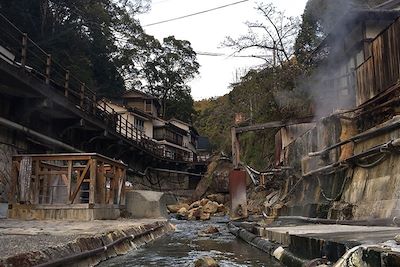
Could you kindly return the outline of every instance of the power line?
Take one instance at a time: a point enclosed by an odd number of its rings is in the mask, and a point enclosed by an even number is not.
[[[174,18],[161,21],[153,23],[148,24],[143,26],[143,27],[147,27],[160,24],[169,22],[182,19],[193,16],[209,12],[224,8],[235,5],[245,2],[247,2],[250,0],[243,0],[241,1],[240,1],[213,8],[190,14]]]

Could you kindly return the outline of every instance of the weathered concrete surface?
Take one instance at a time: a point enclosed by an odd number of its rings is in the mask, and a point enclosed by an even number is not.
[[[167,193],[151,191],[137,190],[126,192],[126,209],[130,216],[134,218],[162,218],[160,217],[168,218],[167,205],[175,204],[177,203],[177,199],[174,195]]]
[[[350,248],[361,245],[368,245],[384,243],[389,240],[393,240],[396,235],[400,232],[400,228],[396,227],[360,226],[336,225],[309,225],[286,226],[276,227],[255,227],[255,233],[274,243],[280,244],[285,247],[296,256],[308,260],[325,257],[332,262],[336,262]]]
[[[79,262],[76,266],[93,266],[105,259],[126,253],[126,252],[154,239],[173,228],[166,220],[157,219],[129,220],[107,220],[85,222],[63,221],[26,221],[7,219],[0,220],[0,266],[16,266],[20,267],[29,266],[33,266],[47,261],[65,257],[77,253],[94,249],[109,244],[118,239],[127,235],[136,235],[149,229],[153,229],[162,226],[152,233],[148,235],[133,241],[127,241],[109,250],[105,253]]]

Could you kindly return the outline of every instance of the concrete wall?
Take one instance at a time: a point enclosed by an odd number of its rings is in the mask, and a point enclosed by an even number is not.
[[[159,218],[161,217],[168,218],[168,214],[166,206],[177,203],[177,198],[171,194],[167,193],[151,191],[137,190],[132,191],[128,191],[126,194],[126,209],[129,215],[134,218]]]
[[[400,130],[395,130],[379,136],[360,142],[343,146],[339,149],[334,149],[325,157],[307,157],[308,153],[317,151],[346,139],[357,134],[357,128],[348,121],[332,117],[317,123],[317,126],[297,139],[283,150],[284,156],[284,165],[294,167],[292,171],[287,171],[283,177],[275,177],[275,183],[282,179],[282,196],[286,196],[285,201],[279,205],[277,213],[284,215],[293,215],[325,217],[333,219],[356,219],[381,218],[391,218],[400,215],[400,155],[395,153],[388,154],[386,158],[379,164],[368,168],[352,165],[346,170],[315,174],[299,178],[305,173],[344,159],[400,137]],[[378,128],[400,119],[396,118],[376,127]],[[375,161],[379,156],[368,160],[369,163]]]

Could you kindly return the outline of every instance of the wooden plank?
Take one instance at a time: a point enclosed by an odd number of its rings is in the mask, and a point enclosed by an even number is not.
[[[123,185],[123,170],[119,168],[118,167],[117,172],[117,202],[116,204],[120,205],[121,198]]]
[[[116,167],[114,166],[112,166],[112,177],[110,177],[110,192],[109,197],[108,204],[112,204],[114,203],[115,189],[116,171]]]
[[[67,164],[68,168],[67,173],[67,194],[68,200],[70,199],[71,195],[72,178],[73,165],[73,161],[71,160],[69,160]]]
[[[35,159],[35,176],[33,190],[33,196],[32,203],[35,204],[39,204],[39,195],[40,177],[40,160]]]
[[[126,203],[126,189],[125,185],[126,179],[126,169],[123,169],[123,171],[122,176],[123,174],[122,181],[122,187],[121,194],[120,205],[125,205]]]
[[[17,161],[12,161],[11,174],[11,181],[9,195],[8,197],[9,203],[14,204],[16,203],[17,182],[18,180],[18,170],[19,162]]]
[[[240,160],[240,147],[237,135],[237,129],[234,127],[232,127],[231,130],[231,134],[232,152],[232,158],[233,166],[236,170],[239,166]]]
[[[105,167],[104,162],[101,162],[100,165],[98,172],[98,181],[97,185],[98,191],[98,200],[100,204],[105,204],[106,202],[106,182],[105,171]]]
[[[79,177],[77,181],[77,183],[74,191],[69,200],[69,202],[71,205],[74,201],[80,189],[82,183],[91,165],[92,161],[93,160],[88,160],[87,164],[85,168]]]
[[[89,204],[93,204],[95,203],[96,191],[96,183],[97,165],[97,161],[96,159],[92,159],[91,164],[90,171],[90,175],[89,194]]]
[[[49,175],[45,175],[43,178],[42,196],[41,202],[42,204],[47,202],[47,197],[48,193],[47,195],[48,189],[48,183],[51,176]]]
[[[243,127],[236,127],[236,133],[238,134],[251,131],[256,131],[268,129],[279,128],[290,125],[292,125],[304,123],[309,123],[314,121],[314,117],[304,117],[306,118],[301,118],[284,121],[274,121],[261,124],[259,124]]]

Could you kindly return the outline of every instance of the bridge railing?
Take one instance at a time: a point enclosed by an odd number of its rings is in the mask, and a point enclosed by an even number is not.
[[[66,67],[61,64],[31,39],[4,16],[0,12],[0,59],[4,60],[12,65],[21,69],[48,85],[50,85],[63,95],[78,108],[86,113],[96,117],[101,120],[105,124],[107,128],[112,129],[125,138],[135,142],[137,146],[157,156],[164,157],[164,149],[145,135],[143,131],[130,122],[122,114],[118,114],[108,103],[104,98],[99,99],[95,91],[92,90]],[[173,160],[181,160],[177,158]]]

